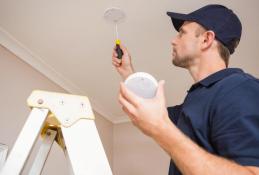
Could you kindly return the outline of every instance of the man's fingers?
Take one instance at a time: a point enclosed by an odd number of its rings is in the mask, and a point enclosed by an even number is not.
[[[112,59],[112,61],[117,63],[120,64],[121,64],[121,62],[122,60],[117,58],[117,54],[113,52]]]
[[[131,120],[133,122],[135,122],[136,117],[124,106],[123,105],[122,109],[128,116]]]
[[[118,55],[115,50],[114,50],[112,54],[112,58],[113,57],[117,58],[118,56]]]
[[[112,61],[112,64],[116,67],[120,67],[121,65],[122,64],[114,61]]]
[[[131,104],[123,97],[121,93],[119,95],[119,102],[123,107],[125,112],[129,115],[134,115],[135,111],[135,107]]]
[[[114,65],[112,66],[119,67],[120,67],[120,64],[116,63],[111,63]]]
[[[112,55],[113,60],[115,58],[119,59],[117,58],[118,56],[118,55],[115,50],[113,50]]]
[[[119,60],[112,60],[112,63],[117,64],[119,67],[121,65],[121,61]]]
[[[141,98],[140,98],[131,91],[126,88],[125,84],[121,82],[120,85],[120,91],[122,96],[130,103],[135,107],[138,107],[139,105],[140,100],[141,102]]]

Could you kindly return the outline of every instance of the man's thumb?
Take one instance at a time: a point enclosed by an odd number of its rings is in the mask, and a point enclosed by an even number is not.
[[[158,84],[158,86],[156,96],[159,98],[165,98],[164,92],[164,88],[165,80],[160,80]]]

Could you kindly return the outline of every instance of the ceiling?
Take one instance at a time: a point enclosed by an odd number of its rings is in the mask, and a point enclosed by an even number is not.
[[[111,55],[115,37],[114,26],[106,22],[103,17],[104,11],[110,7],[118,7],[124,10],[127,16],[125,22],[119,25],[119,32],[122,43],[127,46],[133,58],[133,64],[136,71],[142,71],[150,73],[158,80],[162,79],[166,80],[166,85],[167,105],[174,105],[182,101],[188,89],[192,84],[192,80],[186,70],[171,66],[171,49],[170,40],[176,33],[173,29],[170,19],[166,14],[166,11],[174,11],[187,13],[209,3],[219,3],[227,6],[235,11],[239,16],[243,24],[243,33],[240,45],[236,52],[232,57],[230,67],[241,67],[247,72],[259,77],[259,54],[258,49],[259,37],[258,33],[259,29],[259,1],[255,0],[249,0],[245,1],[239,0],[220,1],[212,0],[195,1],[185,0],[166,0],[162,1],[154,0],[100,0],[96,1],[82,0],[0,0],[0,40],[1,44],[39,71],[71,93],[88,96],[95,111],[114,123],[127,121],[127,118],[121,109],[117,99],[118,93],[118,87],[121,80],[111,63]]]

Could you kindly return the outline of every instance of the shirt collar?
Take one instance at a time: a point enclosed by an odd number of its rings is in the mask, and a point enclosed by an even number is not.
[[[200,81],[192,85],[188,92],[190,92],[197,88],[197,87],[202,86],[208,87],[217,82],[235,73],[239,73],[244,72],[241,69],[237,68],[227,68],[222,70],[221,70],[212,74]]]

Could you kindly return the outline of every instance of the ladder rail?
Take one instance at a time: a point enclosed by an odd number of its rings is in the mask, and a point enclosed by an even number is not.
[[[7,158],[6,162],[1,170],[0,174],[3,175],[16,175],[20,174],[31,152],[33,146],[38,137],[40,132],[47,117],[49,110],[47,109],[33,108],[30,114],[15,143],[11,151],[9,156]]]
[[[57,134],[57,131],[50,129],[48,129],[45,134],[43,139],[41,145],[34,162],[30,170],[29,175],[39,175],[41,174],[48,156],[54,141]]]
[[[1,170],[6,160],[7,155],[8,151],[8,146],[4,144],[0,143],[0,170]]]
[[[101,174],[109,175],[113,175],[107,158],[100,138],[94,120],[81,119],[76,123],[72,126],[68,128],[62,126],[61,128],[65,143],[66,147],[66,155],[70,162],[71,168],[75,175],[103,175]]]

